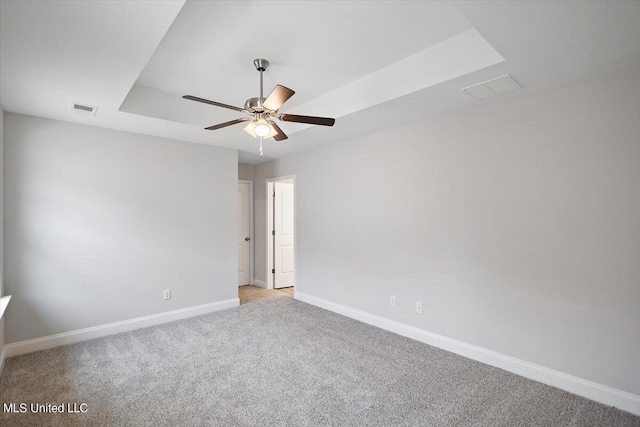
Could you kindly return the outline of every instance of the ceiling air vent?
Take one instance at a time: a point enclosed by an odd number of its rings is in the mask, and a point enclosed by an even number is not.
[[[514,80],[509,74],[474,85],[460,89],[473,97],[481,100],[486,99],[513,91],[523,87]]]
[[[91,116],[91,117],[95,116],[98,108],[93,106],[89,106],[72,102],[70,105],[70,112],[76,114],[86,116]]]

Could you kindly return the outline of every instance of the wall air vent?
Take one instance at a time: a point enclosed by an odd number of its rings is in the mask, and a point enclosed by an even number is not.
[[[486,99],[513,91],[521,88],[522,86],[514,80],[511,76],[507,74],[475,85],[460,89],[473,97],[481,100]]]
[[[89,116],[91,117],[95,116],[98,108],[97,107],[80,104],[72,102],[70,105],[70,111],[71,113],[85,116]]]

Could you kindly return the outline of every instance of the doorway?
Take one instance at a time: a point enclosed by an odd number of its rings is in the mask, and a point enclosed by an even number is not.
[[[281,289],[293,294],[295,283],[295,176],[286,176],[267,180],[267,285],[268,289]]]
[[[238,255],[238,286],[252,285],[253,281],[253,265],[252,261],[253,257],[253,205],[253,181],[238,180],[238,233],[237,237]]]

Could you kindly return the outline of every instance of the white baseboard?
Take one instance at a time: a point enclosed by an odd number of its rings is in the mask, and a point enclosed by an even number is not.
[[[613,388],[502,354],[401,323],[300,292],[295,292],[295,299],[311,304],[386,330],[457,354],[531,379],[607,405],[616,407],[636,415],[640,415],[640,396]]]
[[[239,297],[231,299],[175,310],[142,317],[97,326],[19,342],[4,345],[3,351],[4,357],[11,357],[42,350],[124,332],[170,322],[239,306]]]
[[[0,376],[2,375],[4,364],[5,358],[7,357],[6,354],[6,346],[3,346],[0,350]]]
[[[261,288],[267,289],[267,283],[264,281],[256,279],[254,279],[254,285]]]

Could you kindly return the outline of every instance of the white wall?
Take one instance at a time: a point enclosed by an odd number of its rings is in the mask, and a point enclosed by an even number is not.
[[[5,114],[5,271],[6,291],[14,296],[6,318],[6,342],[10,343],[237,297],[237,251],[236,247],[237,199],[237,151],[14,114]],[[172,300],[162,301],[162,289],[172,289]]]
[[[248,180],[250,181],[254,179],[254,167],[253,165],[245,164],[238,164],[238,179],[241,180]]]
[[[4,188],[4,154],[4,114],[1,104],[0,107],[0,296],[5,296],[4,287],[4,250],[3,246],[4,238],[4,214],[3,216],[4,208],[3,200]],[[0,351],[1,353],[4,345],[5,326],[4,328],[4,316],[0,321]],[[0,365],[1,367],[4,361],[0,359]]]
[[[640,395],[640,158],[640,69],[635,68],[499,103],[255,166],[256,279],[265,279],[265,178],[296,173],[297,197],[297,291],[397,321],[628,392]],[[424,315],[414,314],[415,301],[423,302]],[[397,296],[397,308],[389,307],[390,295]]]

